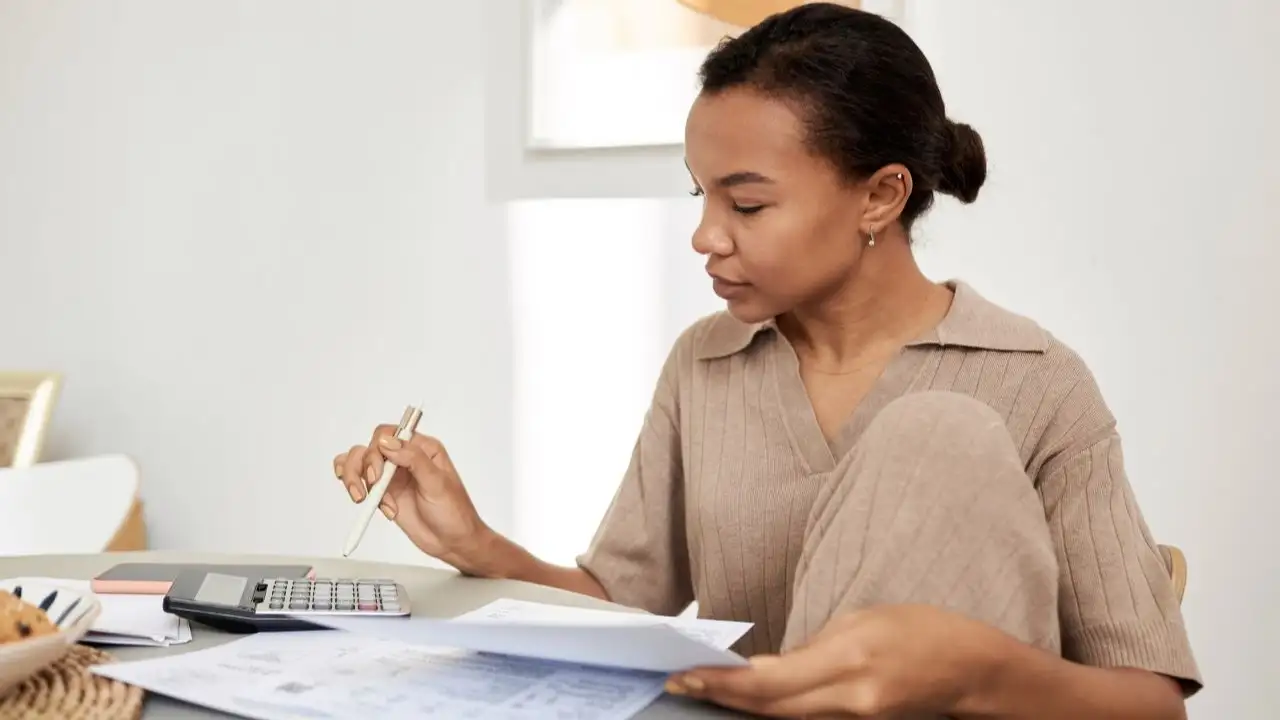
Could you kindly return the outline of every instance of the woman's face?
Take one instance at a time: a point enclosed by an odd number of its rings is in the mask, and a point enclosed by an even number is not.
[[[727,301],[729,313],[744,322],[758,322],[820,300],[839,290],[854,275],[863,250],[860,225],[869,195],[854,184],[842,182],[834,167],[805,147],[802,122],[786,103],[767,98],[748,89],[736,89],[697,98],[686,121],[686,162],[695,186],[694,192],[703,196],[703,214],[693,237],[693,249],[707,257],[706,266],[716,293]]]

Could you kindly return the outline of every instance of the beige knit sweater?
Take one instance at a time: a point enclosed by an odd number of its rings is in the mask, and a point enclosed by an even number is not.
[[[964,283],[951,283],[956,295],[947,316],[932,332],[908,345],[888,367],[833,441],[828,442],[816,421],[790,345],[771,322],[747,326],[722,313],[702,319],[681,335],[666,362],[628,471],[602,525],[579,564],[598,579],[615,602],[663,614],[676,614],[696,600],[704,617],[752,622],[754,627],[737,648],[746,654],[778,651],[791,608],[794,578],[810,511],[826,477],[854,447],[878,411],[904,394],[943,389],[970,396],[991,407],[1002,419],[1040,498],[1057,553],[1059,584],[1056,591],[1064,657],[1086,664],[1145,668],[1177,678],[1194,691],[1201,683],[1169,577],[1127,481],[1116,424],[1082,359],[1032,321],[995,306]]]

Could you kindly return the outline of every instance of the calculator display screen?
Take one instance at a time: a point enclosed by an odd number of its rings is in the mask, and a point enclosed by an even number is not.
[[[249,581],[247,578],[213,573],[207,573],[193,599],[199,603],[229,606],[238,606]]]

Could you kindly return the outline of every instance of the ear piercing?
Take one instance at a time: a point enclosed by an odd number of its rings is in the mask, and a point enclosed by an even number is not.
[[[876,243],[875,233],[874,229],[868,229],[867,233],[868,235],[867,247],[874,247]],[[903,180],[904,177],[902,173],[897,173],[895,177],[899,180]]]

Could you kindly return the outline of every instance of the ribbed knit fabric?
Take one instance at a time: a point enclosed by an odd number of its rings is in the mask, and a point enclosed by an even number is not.
[[[1055,653],[1061,650],[1058,614],[1058,563],[1043,509],[1000,417],[990,407],[964,394],[931,391],[903,395],[881,410],[835,473],[836,481],[825,483],[813,506],[795,576],[792,605],[782,645],[784,649],[801,645],[836,615],[874,603],[929,603],[951,609],[1003,630],[1022,641]]]
[[[771,321],[747,326],[720,312],[695,323],[678,339],[664,367],[626,476],[581,565],[598,579],[614,601],[660,614],[676,614],[696,600],[703,617],[755,623],[736,649],[746,654],[777,651],[813,633],[833,614],[880,602],[931,602],[963,612],[1079,663],[1143,668],[1176,677],[1193,693],[1201,683],[1169,576],[1127,481],[1115,421],[1082,359],[1030,320],[1001,309],[957,281],[952,307],[937,328],[901,350],[830,443],[823,434],[806,393],[795,352]]]

